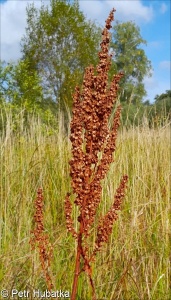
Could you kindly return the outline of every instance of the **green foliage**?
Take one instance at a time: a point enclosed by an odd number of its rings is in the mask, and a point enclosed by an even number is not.
[[[166,92],[161,94],[162,95],[157,95],[155,98],[155,105],[157,114],[162,114],[169,115],[171,119],[171,90],[166,90]]]
[[[10,63],[6,65],[3,63],[1,63],[0,87],[1,102],[11,103],[22,108],[24,108],[30,111],[34,109],[39,106],[43,99],[42,89],[41,87],[39,78],[36,71],[32,69],[32,72],[29,72],[29,64],[28,60],[22,60],[17,63],[19,64],[14,64]]]
[[[38,108],[34,110],[29,111],[27,107],[26,107],[22,109],[18,106],[16,104],[8,103],[2,103],[4,104],[0,104],[0,135],[4,133],[8,128],[9,124],[13,123],[12,124],[11,128],[12,132],[16,134],[20,132],[21,130],[21,123],[22,125],[22,130],[24,130],[29,129],[31,125],[30,123],[30,119],[33,118],[41,121],[42,126],[42,130],[48,125],[50,129],[49,134],[53,133],[58,125],[58,123],[57,116],[53,114],[51,110],[48,107],[44,110],[40,108]]]
[[[30,72],[36,69],[40,77],[45,98],[51,99],[57,103],[61,110],[66,110],[66,106],[71,108],[72,102],[72,94],[76,85],[80,83],[82,78],[84,69],[91,63],[95,63],[96,59],[94,53],[97,53],[97,49],[100,39],[99,31],[95,24],[86,21],[85,17],[80,10],[77,2],[70,3],[69,1],[51,0],[49,7],[42,5],[39,11],[31,4],[27,9],[27,24],[26,33],[22,40],[22,49],[23,57],[28,59],[30,63]]]
[[[120,23],[118,22],[113,28],[113,41],[111,44],[112,49],[113,49],[115,54],[114,59],[114,63],[116,71],[123,70],[124,72],[124,76],[121,81],[120,86],[120,100],[123,102],[137,104],[142,102],[142,98],[146,95],[145,86],[144,88],[143,80],[146,75],[150,76],[151,64],[146,55],[144,50],[142,49],[142,45],[146,45],[146,41],[142,38],[140,33],[140,29],[135,23],[131,22]]]
[[[171,90],[166,90],[166,92],[161,94],[162,95],[156,95],[155,100],[153,107],[153,115],[155,115],[155,118],[156,122],[160,123],[164,123],[166,119],[171,120]]]
[[[127,127],[127,128],[132,126],[132,125],[136,126],[141,125],[145,122],[144,121],[146,113],[146,107],[141,104],[137,105],[133,104],[132,103],[128,104],[124,102],[123,101],[122,106],[122,125]]]
[[[9,112],[15,126],[14,126],[13,130],[17,130],[18,124],[20,122],[20,118],[21,110],[24,117],[24,125],[29,127],[28,119],[32,113],[35,117],[39,116],[44,123],[52,124],[56,124],[55,117],[56,113],[56,104],[52,101],[48,99],[43,99],[43,91],[40,83],[40,79],[38,75],[36,70],[32,69],[30,72],[30,63],[26,60],[22,60],[15,64],[11,63],[7,64],[1,62],[0,67],[0,100],[1,117],[0,120],[0,129],[1,131],[5,128],[8,121],[6,116]]]
[[[160,101],[165,100],[171,99],[171,90],[166,90],[166,92],[161,94],[162,95],[156,95],[155,98],[155,103],[159,103]]]
[[[152,127],[164,126],[165,124],[171,120],[171,103],[170,90],[155,97],[155,103],[150,103],[148,99],[144,102],[136,105],[132,103],[127,104],[129,103],[123,102],[122,105],[122,125],[128,127],[132,126],[145,125]]]
[[[13,97],[15,98],[15,94],[16,94],[15,90],[14,73],[15,75],[14,66],[15,65],[11,64],[5,65],[5,63],[1,62],[0,63],[0,103],[1,105],[6,102],[10,102]]]

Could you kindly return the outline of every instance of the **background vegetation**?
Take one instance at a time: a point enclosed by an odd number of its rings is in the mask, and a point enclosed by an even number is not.
[[[26,119],[28,113],[38,114],[45,123],[52,122],[58,110],[64,112],[66,127],[68,122],[67,117],[72,108],[72,96],[75,86],[81,84],[85,68],[90,64],[95,65],[97,62],[97,56],[101,39],[101,29],[95,23],[88,21],[79,8],[77,0],[72,2],[65,0],[51,0],[50,6],[42,5],[41,9],[35,9],[34,4],[27,6],[27,24],[25,34],[21,41],[21,47],[22,57],[18,62],[14,63],[0,62],[0,105],[2,109],[4,123],[6,119],[5,113],[9,108],[15,118],[16,111],[24,110]],[[171,118],[171,90],[165,91],[160,95],[158,95],[153,99],[143,100],[146,95],[143,79],[151,74],[152,67],[143,48],[146,42],[141,35],[139,26],[132,22],[126,22],[124,23],[117,23],[113,26],[112,31],[111,51],[115,52],[110,72],[110,76],[120,71],[124,71],[124,76],[121,82],[120,87],[119,100],[122,102],[123,108],[122,116],[123,124],[133,124],[136,118],[136,124],[142,123],[144,114],[149,125],[155,120],[157,124],[159,118],[163,122],[167,117]],[[0,124],[0,129],[2,129],[2,124]]]

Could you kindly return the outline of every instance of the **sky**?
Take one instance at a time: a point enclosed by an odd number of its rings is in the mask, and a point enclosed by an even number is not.
[[[91,0],[79,0],[80,8],[88,19],[94,21],[99,25],[103,26],[110,11],[113,7],[116,9],[115,16],[115,20],[122,22],[132,21],[139,25],[141,37],[147,41],[147,46],[143,47],[147,57],[151,62],[153,68],[152,77],[148,78],[149,77],[144,78],[144,82],[147,93],[147,95],[144,100],[149,100],[153,102],[155,96],[165,92],[167,90],[171,89],[171,58],[170,54],[171,48],[170,32],[171,22],[171,9],[170,0]],[[38,9],[41,5],[41,0],[7,0],[0,0],[0,43],[0,60],[8,62],[15,62],[21,58],[20,45],[21,39],[25,33],[26,21],[26,8],[28,4],[33,2]],[[44,2],[49,6],[50,1],[48,0],[42,0]]]

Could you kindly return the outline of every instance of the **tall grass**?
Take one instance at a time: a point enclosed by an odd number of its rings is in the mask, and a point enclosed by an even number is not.
[[[128,173],[129,179],[128,189],[118,220],[115,224],[109,244],[103,248],[102,252],[97,254],[97,259],[93,267],[93,273],[98,299],[123,300],[134,299],[167,300],[171,299],[170,272],[171,268],[169,259],[170,251],[169,235],[170,227],[169,211],[170,207],[170,184],[169,180],[170,166],[170,132],[169,123],[164,126],[150,129],[145,125],[128,129],[122,128],[119,133],[117,143],[117,149],[115,155],[115,163],[111,165],[107,178],[103,182],[103,200],[99,209],[99,214],[104,214],[109,208],[120,179],[120,174]],[[43,189],[45,204],[45,227],[54,248],[54,255],[52,264],[54,285],[59,289],[71,291],[73,277],[75,244],[66,232],[64,210],[64,199],[66,194],[71,187],[70,182],[68,162],[71,156],[71,146],[68,135],[65,133],[63,117],[59,114],[56,130],[42,124],[39,118],[29,117],[29,127],[24,127],[22,111],[19,117],[18,128],[14,130],[13,121],[9,111],[7,118],[7,122],[0,138],[0,269],[0,289],[38,289],[44,291],[46,287],[37,251],[32,252],[29,244],[30,232],[33,228],[32,221],[34,213],[34,201],[36,197],[36,191],[40,185]],[[78,299],[87,300],[91,299],[91,292],[84,276],[79,279]],[[73,213],[77,215],[77,209]]]

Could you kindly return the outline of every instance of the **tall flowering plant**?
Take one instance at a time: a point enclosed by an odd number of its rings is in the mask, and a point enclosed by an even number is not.
[[[112,128],[109,127],[109,119],[117,99],[118,84],[124,73],[120,73],[114,76],[110,84],[108,78],[108,72],[110,68],[112,55],[109,54],[110,33],[111,23],[114,19],[114,14],[115,10],[113,9],[107,18],[105,27],[102,32],[101,50],[99,53],[99,63],[96,68],[90,66],[86,68],[83,82],[82,89],[76,87],[73,99],[73,114],[71,124],[71,133],[70,138],[72,145],[72,158],[70,161],[70,171],[72,190],[75,195],[74,203],[79,209],[78,223],[79,222],[78,230],[76,231],[72,217],[72,208],[73,204],[70,198],[71,194],[67,194],[65,200],[65,210],[67,229],[77,241],[77,248],[75,269],[71,299],[76,300],[78,281],[79,276],[82,271],[86,272],[89,278],[94,300],[96,299],[94,284],[92,278],[91,262],[95,259],[96,253],[100,250],[102,245],[107,242],[112,231],[112,227],[118,216],[117,212],[121,207],[122,200],[124,197],[128,176],[124,175],[121,179],[119,187],[117,188],[113,203],[109,211],[101,218],[97,227],[97,234],[93,250],[90,252],[87,240],[91,233],[91,229],[95,222],[95,218],[99,204],[101,200],[102,186],[101,181],[105,178],[110,165],[113,161],[113,154],[116,148],[116,141],[118,128],[120,119],[121,108],[119,104],[116,108]]]

